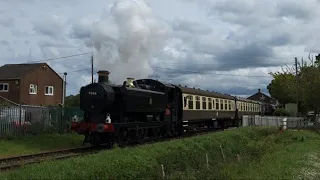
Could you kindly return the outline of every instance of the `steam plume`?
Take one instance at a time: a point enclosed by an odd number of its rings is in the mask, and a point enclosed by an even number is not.
[[[142,0],[117,0],[111,7],[109,13],[101,17],[101,19],[93,24],[92,37],[92,41],[95,51],[95,65],[98,70],[108,70],[111,72],[110,76],[110,80],[118,84],[123,82],[126,77],[144,78],[153,73],[149,63],[152,54],[158,51],[162,48],[168,34],[168,29],[166,25],[157,20],[153,13],[151,8]]]

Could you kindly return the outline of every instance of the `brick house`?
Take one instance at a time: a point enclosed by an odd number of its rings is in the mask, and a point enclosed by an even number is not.
[[[254,94],[247,98],[248,99],[262,102],[267,103],[269,103],[275,106],[279,105],[278,104],[278,101],[275,99],[261,92],[261,89],[258,89],[258,92]]]
[[[63,80],[48,64],[44,63],[35,63],[31,64],[6,64],[0,68],[0,96],[19,104],[34,105],[57,105],[62,103],[63,93]]]

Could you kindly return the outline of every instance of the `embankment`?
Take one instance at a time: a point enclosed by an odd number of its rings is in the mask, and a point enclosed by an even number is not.
[[[184,139],[132,148],[116,149],[89,156],[74,158],[56,162],[47,162],[40,164],[27,166],[21,169],[14,171],[0,174],[0,179],[10,179],[14,178],[19,179],[164,179],[233,179],[244,178],[248,179],[262,178],[266,179],[282,178],[301,177],[301,173],[298,170],[304,162],[303,159],[308,155],[306,151],[311,151],[313,147],[319,146],[320,139],[318,134],[304,131],[299,132],[289,131],[281,133],[275,128],[259,128],[248,127],[237,129]]]

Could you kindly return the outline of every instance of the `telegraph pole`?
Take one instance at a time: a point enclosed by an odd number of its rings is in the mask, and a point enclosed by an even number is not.
[[[296,56],[295,58],[295,69],[296,83],[296,94],[297,92],[296,96],[297,110],[299,113],[299,90],[298,75],[298,60]]]
[[[94,80],[93,71],[93,55],[92,53],[91,60],[91,72],[92,82],[92,84]]]

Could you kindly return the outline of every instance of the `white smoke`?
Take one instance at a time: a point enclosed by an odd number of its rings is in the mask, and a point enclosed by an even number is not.
[[[151,56],[162,48],[169,32],[168,26],[161,22],[154,16],[151,8],[142,0],[117,0],[111,7],[109,13],[101,17],[101,19],[97,22],[93,23],[92,37],[92,41],[95,51],[95,67],[99,70],[107,70],[111,72],[110,77],[111,81],[118,84],[126,80],[127,77],[132,77],[136,79],[141,78],[145,78],[153,73],[149,63]]]

